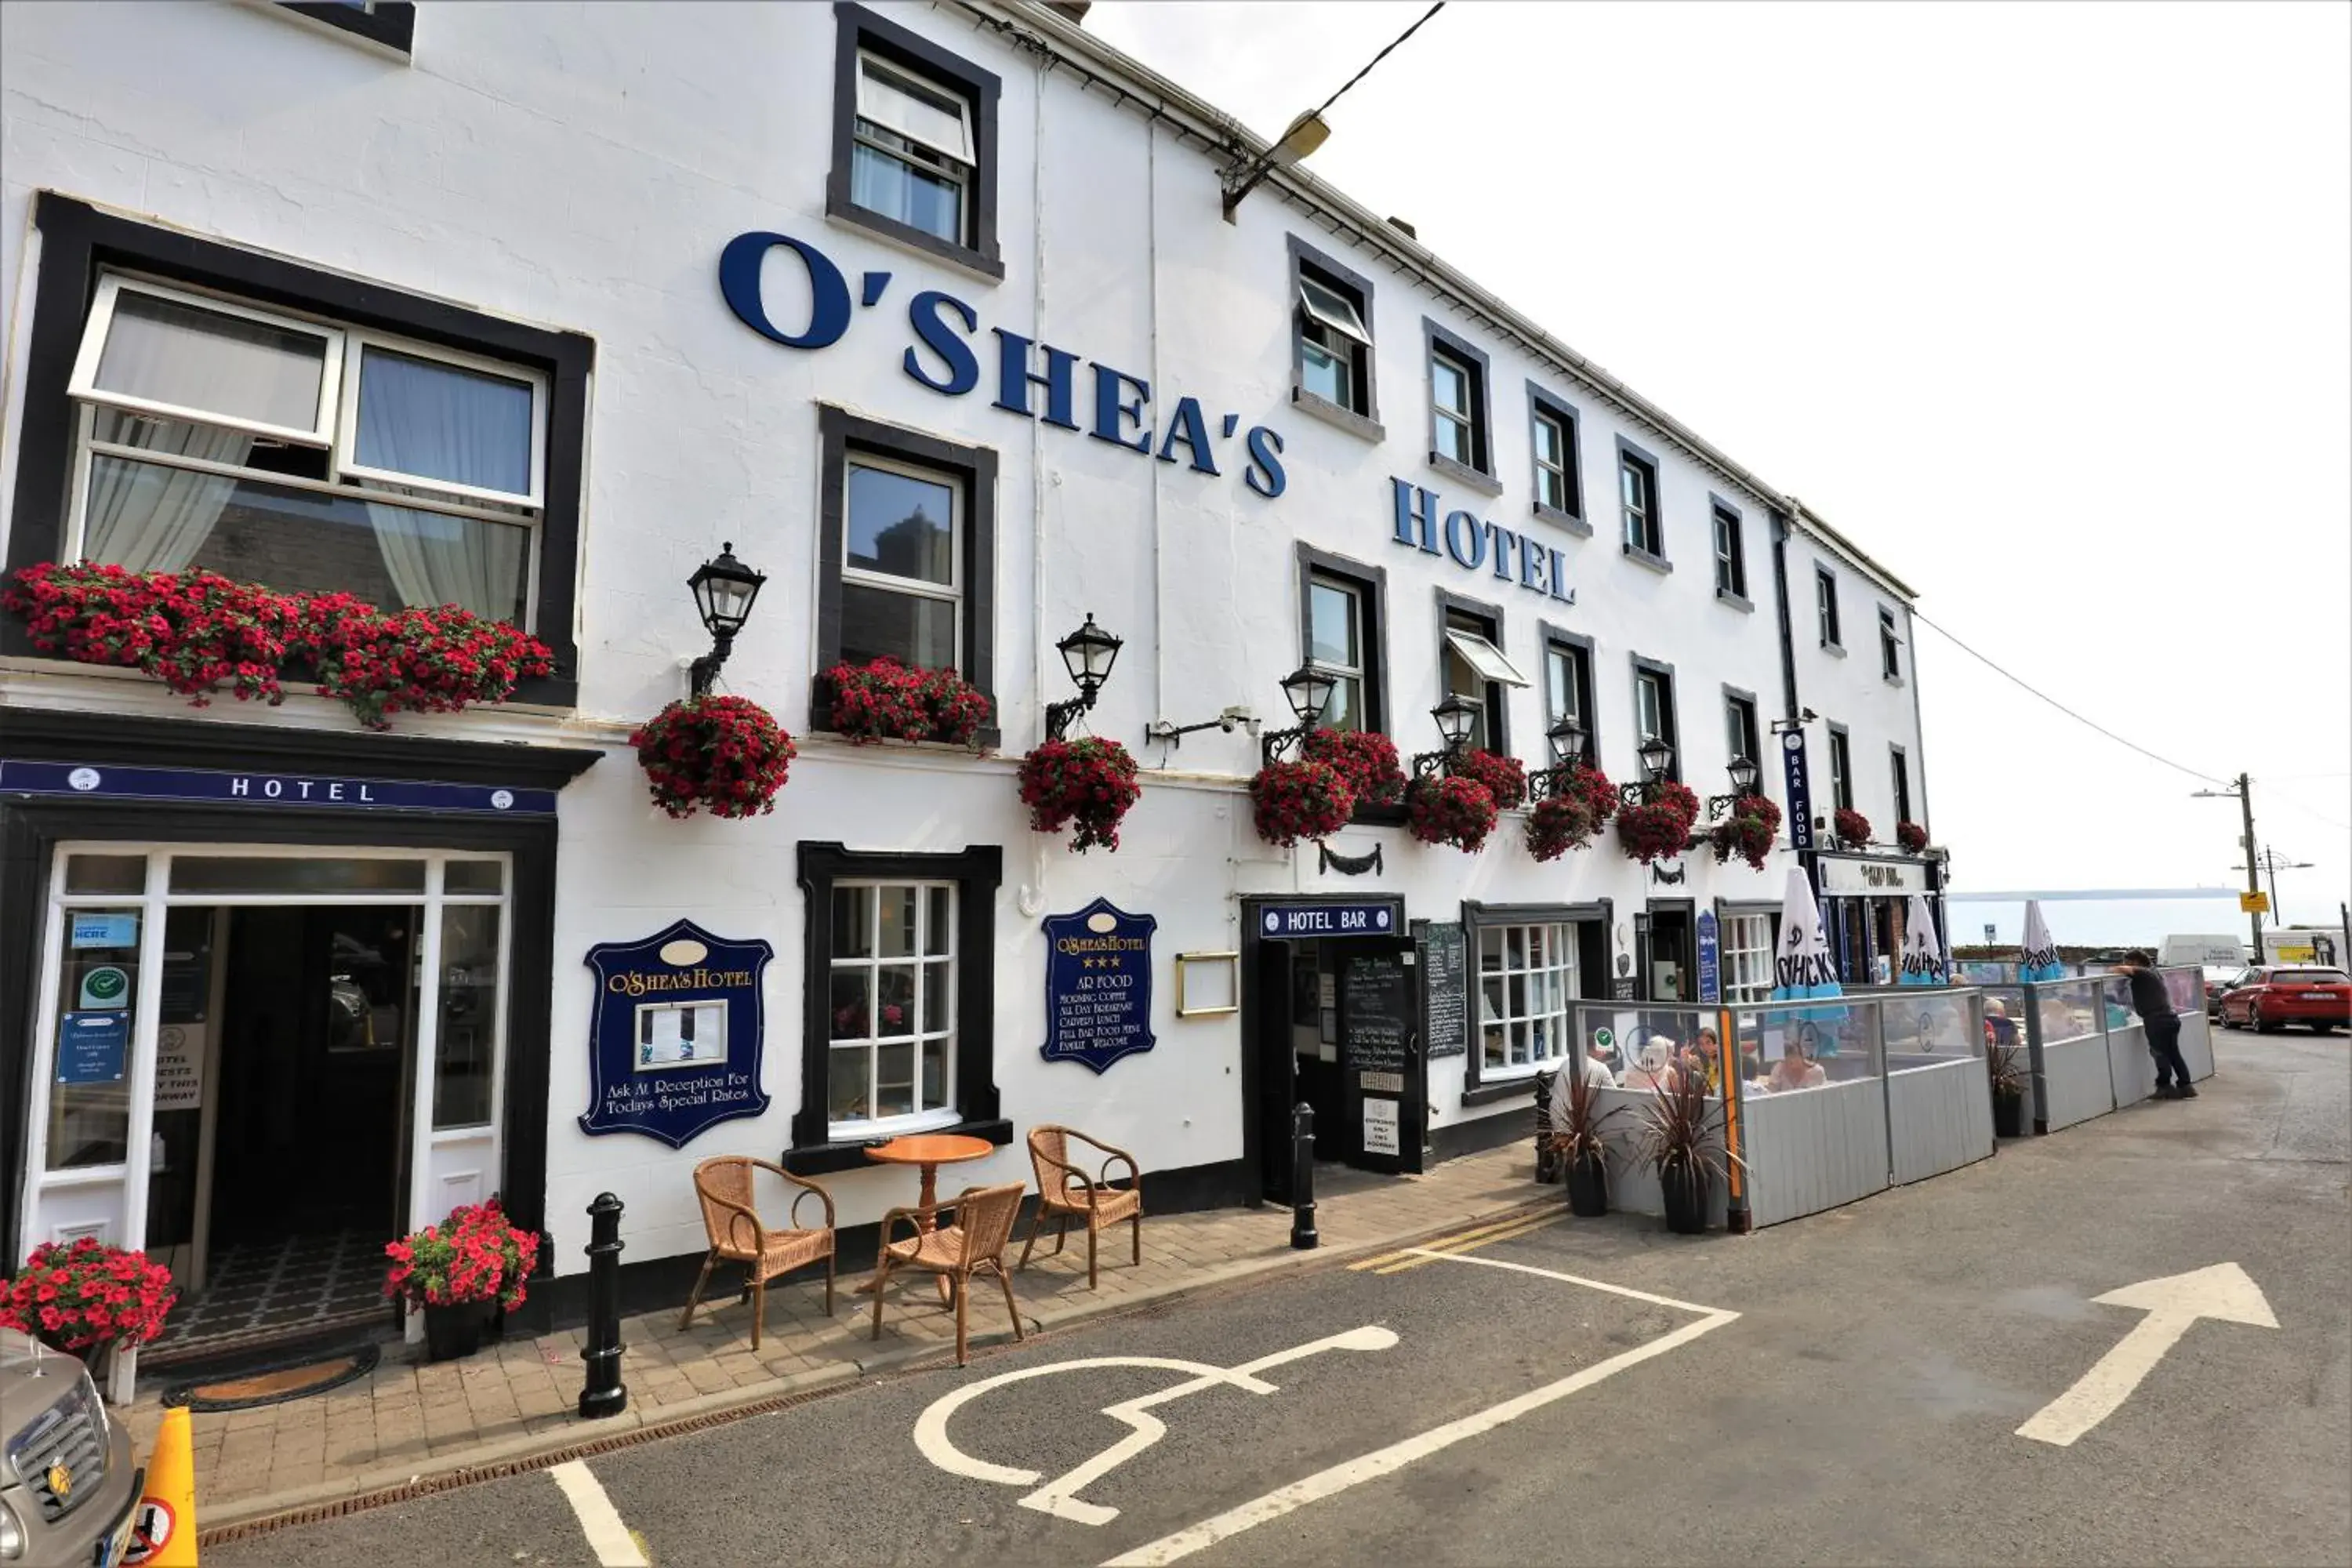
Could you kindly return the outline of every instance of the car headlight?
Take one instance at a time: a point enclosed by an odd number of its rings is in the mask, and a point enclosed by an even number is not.
[[[23,1554],[26,1539],[21,1524],[13,1511],[5,1502],[0,1502],[0,1561],[16,1561]]]

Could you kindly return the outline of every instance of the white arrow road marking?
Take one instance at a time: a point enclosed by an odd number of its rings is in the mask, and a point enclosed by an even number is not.
[[[575,1460],[553,1466],[548,1471],[570,1501],[601,1568],[648,1568],[647,1561],[600,1484],[583,1462]]]
[[[1328,1468],[1189,1528],[1127,1552],[1105,1563],[1103,1568],[1162,1568],[1219,1542],[1364,1482],[1397,1471],[1414,1461],[1468,1438],[1488,1432],[1738,1319],[1739,1312],[1705,1307],[1525,1264],[1459,1254],[1430,1254],[1445,1260],[1533,1275],[1703,1315],[1699,1321],[1548,1384],[1395,1444]]]
[[[2121,1288],[2094,1299],[2095,1303],[2139,1310],[2148,1314],[2069,1388],[2016,1430],[2016,1436],[2061,1447],[2070,1446],[2118,1408],[2197,1319],[2205,1318],[2274,1329],[2279,1326],[2263,1292],[2237,1264],[2231,1262]]]
[[[912,1433],[918,1448],[937,1467],[954,1474],[1009,1486],[1032,1486],[1041,1479],[1041,1472],[990,1463],[962,1453],[948,1436],[948,1421],[962,1405],[995,1388],[1034,1378],[1100,1367],[1139,1367],[1192,1373],[1188,1381],[1105,1407],[1102,1413],[1129,1426],[1129,1433],[1110,1447],[1020,1500],[1021,1506],[1087,1525],[1100,1526],[1117,1517],[1118,1510],[1085,1501],[1075,1494],[1160,1440],[1166,1426],[1148,1410],[1213,1386],[1227,1385],[1262,1395],[1278,1393],[1278,1387],[1257,1377],[1256,1373],[1333,1350],[1370,1351],[1391,1348],[1398,1341],[1393,1330],[1368,1325],[1270,1354],[1230,1369],[1193,1362],[1163,1358],[1118,1356],[1087,1358],[1017,1370],[956,1390],[925,1408]]]

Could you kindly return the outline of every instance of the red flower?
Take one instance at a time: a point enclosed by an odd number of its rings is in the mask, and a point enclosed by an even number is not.
[[[1525,767],[1520,760],[1482,749],[1470,751],[1454,764],[1455,774],[1485,784],[1500,810],[1515,809],[1524,802],[1528,789]]]
[[[1781,809],[1769,798],[1759,794],[1741,796],[1734,805],[1730,817],[1711,830],[1708,837],[1717,863],[1723,864],[1736,852],[1754,868],[1764,869],[1782,820]]]
[[[1469,854],[1479,850],[1499,817],[1496,794],[1485,784],[1466,775],[1449,775],[1418,780],[1406,791],[1410,830],[1417,839],[1429,844],[1449,844]]]
[[[1923,853],[1929,845],[1929,834],[1923,825],[1906,820],[1898,823],[1895,832],[1897,846],[1906,853],[1916,856]]]
[[[1137,763],[1120,742],[1092,737],[1045,742],[1023,758],[1018,773],[1020,797],[1031,809],[1031,827],[1038,833],[1056,833],[1074,822],[1078,829],[1069,847],[1079,852],[1093,847],[1118,849],[1119,823],[1140,796]]]
[[[58,1349],[75,1352],[101,1342],[117,1341],[137,1345],[156,1337],[176,1296],[168,1269],[149,1261],[142,1253],[112,1247],[86,1236],[67,1246],[48,1242],[34,1248],[22,1271],[0,1288],[0,1324],[31,1333]]]
[[[685,818],[700,807],[722,817],[739,818],[772,810],[773,797],[787,780],[790,762],[798,754],[792,739],[765,710],[748,699],[731,696],[709,696],[673,702],[630,736],[656,803],[671,817]]]
[[[1286,848],[1303,839],[1321,840],[1342,829],[1353,815],[1357,798],[1346,776],[1333,764],[1311,760],[1270,763],[1254,776],[1249,786],[1256,831],[1268,842]]]
[[[1402,799],[1406,784],[1397,749],[1389,737],[1376,731],[1317,729],[1308,732],[1301,743],[1302,760],[1326,763],[1339,773],[1360,804],[1391,804]]]
[[[1579,797],[1564,795],[1548,797],[1537,803],[1528,819],[1525,831],[1526,844],[1532,857],[1540,862],[1553,860],[1572,848],[1584,848],[1597,826],[1591,813]]]
[[[992,715],[988,699],[952,668],[911,668],[885,655],[862,665],[839,663],[824,671],[823,679],[833,694],[825,725],[856,743],[935,741],[969,745],[974,743]]]
[[[1836,811],[1832,819],[1833,834],[1841,847],[1855,851],[1864,847],[1871,842],[1873,828],[1866,816],[1855,810],[1844,808]]]
[[[1671,782],[1656,785],[1650,799],[1639,805],[1620,806],[1615,822],[1621,845],[1629,858],[1646,863],[1660,858],[1678,855],[1689,847],[1691,831],[1700,814],[1700,804],[1695,793],[1687,785]]]

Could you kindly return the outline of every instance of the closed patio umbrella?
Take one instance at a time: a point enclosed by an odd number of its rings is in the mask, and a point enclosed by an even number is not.
[[[2056,945],[2050,933],[2037,900],[2030,900],[2026,905],[2023,951],[2019,978],[2025,983],[2051,982],[2065,978],[2064,965],[2060,962]]]
[[[1947,985],[1950,980],[1949,963],[1925,895],[1915,893],[1909,899],[1897,983],[1904,985]]]
[[[1843,996],[1833,957],[1829,950],[1822,915],[1803,869],[1790,868],[1783,901],[1774,986],[1769,998],[1773,1002],[1795,1002]],[[1790,1021],[1832,1022],[1845,1019],[1848,1010],[1842,1005],[1777,1015]],[[1825,1039],[1822,1054],[1835,1054],[1835,1043]]]

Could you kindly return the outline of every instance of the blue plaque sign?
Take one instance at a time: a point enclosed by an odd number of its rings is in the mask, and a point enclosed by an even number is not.
[[[1261,935],[1269,938],[1291,938],[1358,935],[1382,936],[1401,934],[1393,907],[1385,903],[1360,902],[1328,902],[1266,907],[1260,915]]]
[[[1805,737],[1801,730],[1791,729],[1781,733],[1788,814],[1792,847],[1800,851],[1815,849]]]
[[[415,810],[544,816],[555,815],[555,792],[550,789],[413,781],[395,781],[271,772],[242,772],[47,762],[0,761],[0,793],[229,804],[259,807]]]
[[[771,1100],[761,1086],[763,1025],[761,974],[774,952],[766,941],[728,942],[683,920],[655,935],[637,942],[593,946],[585,961],[597,978],[591,1028],[592,1104],[578,1121],[584,1133],[637,1132],[677,1149],[719,1121],[763,1114]]]
[[[1721,1002],[1719,930],[1717,918],[1712,909],[1700,911],[1696,919],[1698,958],[1698,1001],[1705,1005],[1716,1005]]]
[[[1041,1053],[1047,1061],[1079,1061],[1099,1074],[1124,1056],[1151,1049],[1156,1041],[1150,1028],[1150,941],[1157,925],[1155,917],[1128,915],[1100,898],[1074,914],[1047,917],[1043,922],[1049,944],[1046,981],[1046,1039]]]
[[[61,1016],[54,1080],[60,1085],[121,1082],[126,1074],[130,1014],[122,1011],[68,1011]]]

